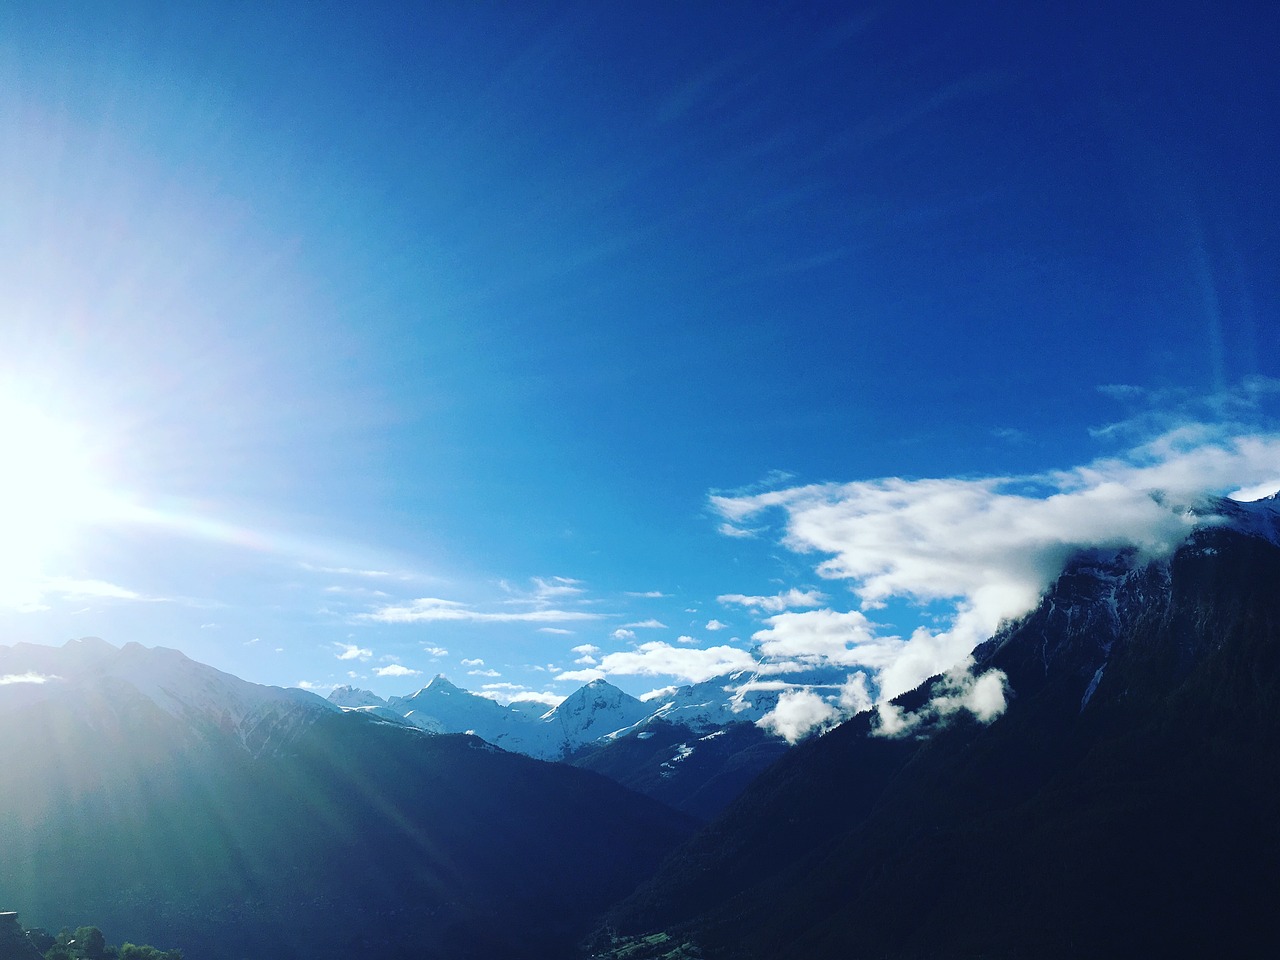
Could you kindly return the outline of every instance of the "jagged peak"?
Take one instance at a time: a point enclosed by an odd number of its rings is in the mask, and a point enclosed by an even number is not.
[[[469,692],[454,684],[442,673],[438,673],[425,685],[421,689],[419,693],[430,691],[438,693]]]

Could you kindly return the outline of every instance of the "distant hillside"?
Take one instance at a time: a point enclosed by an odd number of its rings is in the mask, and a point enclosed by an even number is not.
[[[595,774],[503,752],[471,736],[438,736],[336,709],[318,698],[249,685],[170,651],[112,647],[97,641],[52,648],[0,647],[4,674],[46,674],[46,683],[0,686],[0,837],[0,902],[18,908],[30,923],[49,925],[70,914],[95,918],[108,938],[183,944],[188,960],[291,957],[325,960],[394,952],[424,958],[563,958],[598,913],[632,889],[691,828],[690,820]]]

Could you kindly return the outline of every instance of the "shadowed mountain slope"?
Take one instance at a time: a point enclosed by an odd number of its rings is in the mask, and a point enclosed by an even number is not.
[[[830,958],[1273,956],[1280,948],[1280,934],[1271,918],[1280,878],[1280,566],[1273,518],[1260,529],[1224,504],[1228,525],[1204,527],[1167,562],[1148,563],[1130,554],[1084,554],[1071,563],[1036,610],[975,651],[974,675],[997,668],[1007,674],[1008,711],[988,726],[961,712],[942,720],[926,706],[947,688],[941,677],[898,700],[907,716],[924,718],[904,738],[877,737],[875,713],[864,714],[785,756],[613,915],[614,929],[632,933],[665,929],[694,935],[710,957],[811,960]]]
[[[190,960],[265,956],[335,958],[392,951],[423,958],[564,957],[598,913],[632,889],[691,828],[685,817],[594,774],[507,753],[471,736],[440,736],[337,710],[318,698],[292,697],[234,679],[167,651],[110,651],[88,671],[50,663],[43,697],[24,690],[21,706],[0,710],[0,789],[0,901],[19,909],[31,924],[54,923],[68,915],[93,917],[110,939],[123,935],[182,947]],[[276,720],[269,748],[250,749],[236,716],[257,717],[265,705]],[[240,712],[221,711],[215,697],[188,703],[193,691],[239,690]],[[147,682],[132,683],[122,656],[153,669]]]

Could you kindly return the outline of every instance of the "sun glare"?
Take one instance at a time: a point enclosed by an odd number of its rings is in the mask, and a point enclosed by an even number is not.
[[[27,404],[0,396],[0,591],[7,592],[25,582],[50,574],[48,566],[56,554],[70,546],[75,530],[100,513],[105,499],[97,484],[83,437],[71,424],[62,422]]]

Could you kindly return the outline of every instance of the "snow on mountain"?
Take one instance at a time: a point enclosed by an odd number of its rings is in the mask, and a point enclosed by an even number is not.
[[[370,691],[348,685],[337,687],[332,691],[327,699],[338,706],[344,708],[387,707],[387,701]]]
[[[386,703],[389,708],[403,715],[414,725],[424,729],[450,733],[471,733],[504,749],[540,757],[548,755],[543,744],[546,738],[537,727],[537,722],[527,714],[506,707],[493,700],[468,691],[453,684],[442,675],[437,675],[427,685],[408,697],[393,697]]]
[[[69,641],[60,648],[21,643],[0,648],[0,711],[51,700],[66,704],[68,709],[76,712],[90,696],[111,698],[112,690],[132,691],[169,715],[182,721],[196,737],[227,736],[255,754],[282,744],[317,717],[338,707],[307,691],[254,684],[192,660],[177,650],[145,647],[132,641],[119,648],[96,637]]]
[[[1223,498],[1213,498],[1208,506],[1195,512],[1205,514],[1210,518],[1222,518],[1218,521],[1242,533],[1263,539],[1280,546],[1280,491],[1258,500],[1244,502]]]
[[[531,700],[514,700],[507,704],[508,708],[535,720],[540,719],[548,713],[551,708],[547,703]]]
[[[582,745],[630,728],[653,712],[653,707],[628,694],[604,680],[594,680],[582,687],[546,714],[538,723],[553,730],[552,736],[559,739],[562,751],[568,751]]]

